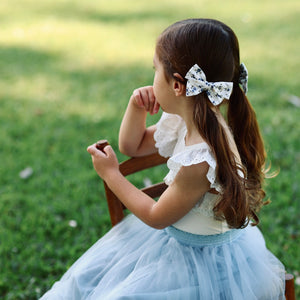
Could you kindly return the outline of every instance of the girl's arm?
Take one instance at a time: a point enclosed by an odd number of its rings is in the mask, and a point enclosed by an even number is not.
[[[157,151],[153,137],[153,135],[156,129],[155,125],[146,128],[146,119],[147,113],[154,114],[158,112],[159,108],[159,104],[157,103],[154,95],[152,86],[147,86],[134,90],[134,91],[130,99],[124,116],[121,125],[119,135],[119,148],[122,153],[131,156],[141,156],[153,153]]]
[[[174,181],[161,196],[157,202],[142,192],[129,182],[120,172],[118,166],[118,162],[114,152],[110,146],[106,146],[103,153],[95,148],[94,144],[87,149],[92,156],[94,167],[100,177],[104,179],[109,187],[123,203],[128,209],[145,223],[154,228],[161,229],[173,224],[180,219],[190,211],[204,194],[209,190],[210,184],[206,177],[209,166],[206,162],[199,164],[181,168]]]

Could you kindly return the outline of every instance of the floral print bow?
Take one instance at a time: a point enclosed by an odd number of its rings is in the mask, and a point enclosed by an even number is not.
[[[232,92],[233,84],[232,82],[207,82],[206,77],[204,73],[200,67],[196,63],[187,73],[185,77],[187,79],[186,90],[186,96],[192,96],[197,95],[205,91],[210,101],[215,106],[219,105],[224,99],[229,99]]]

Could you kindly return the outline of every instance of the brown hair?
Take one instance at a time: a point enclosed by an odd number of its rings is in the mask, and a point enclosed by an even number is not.
[[[198,64],[205,74],[208,82],[222,81],[233,82],[233,90],[228,103],[227,116],[228,124],[232,131],[242,162],[242,166],[238,166],[229,145],[224,129],[217,119],[205,92],[195,96],[193,118],[199,132],[210,146],[216,158],[217,164],[217,178],[222,187],[221,200],[214,206],[214,214],[217,219],[225,219],[231,228],[243,228],[249,223],[250,219],[254,220],[254,225],[258,224],[259,220],[257,213],[263,203],[264,193],[262,186],[265,175],[264,166],[266,156],[255,113],[245,94],[241,89],[239,85],[240,66],[239,47],[237,37],[229,27],[221,22],[210,19],[189,19],[174,23],[159,36],[156,46],[156,53],[164,67],[165,75],[168,81],[177,72],[183,77],[194,64]],[[239,170],[243,172],[244,176],[239,176]]]

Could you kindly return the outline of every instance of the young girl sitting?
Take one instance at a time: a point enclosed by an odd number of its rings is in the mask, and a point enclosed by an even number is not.
[[[254,112],[245,94],[247,90],[247,69],[240,64],[238,40],[231,29],[219,21],[207,19],[189,19],[172,24],[159,36],[153,61],[155,70],[154,85],[136,89],[131,97],[120,128],[119,143],[120,151],[130,156],[141,156],[158,151],[163,156],[170,157],[167,164],[170,171],[164,179],[168,187],[157,201],[145,195],[123,177],[119,171],[117,159],[111,147],[106,145],[104,154],[93,145],[87,148],[93,159],[94,168],[129,210],[133,213],[112,229],[81,257],[52,288],[42,299],[138,299],[203,300],[218,299],[227,300],[256,299],[274,300],[284,299],[284,266],[266,249],[264,240],[257,226],[259,221],[257,213],[262,205],[265,194],[262,188],[264,176],[265,151]],[[156,114],[161,106],[163,113],[160,121],[155,125],[146,128],[145,124],[147,113]],[[226,118],[220,111],[221,104],[227,104]]]

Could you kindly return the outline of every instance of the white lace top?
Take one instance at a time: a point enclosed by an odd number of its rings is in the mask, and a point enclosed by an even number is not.
[[[164,180],[167,185],[170,185],[175,178],[176,175],[182,166],[188,166],[201,163],[205,161],[210,166],[206,176],[210,183],[210,187],[215,189],[221,193],[221,187],[216,178],[216,161],[212,152],[208,144],[204,143],[195,144],[190,146],[185,146],[185,138],[187,131],[185,123],[181,117],[177,115],[169,114],[164,112],[161,118],[157,124],[157,129],[154,134],[154,138],[156,142],[156,146],[160,154],[165,157],[170,157],[167,163],[169,171]],[[219,221],[214,219],[213,208],[219,196],[207,192],[199,201],[191,211],[173,225],[175,227],[181,230],[196,234],[209,235],[222,233],[230,230],[225,221]]]

